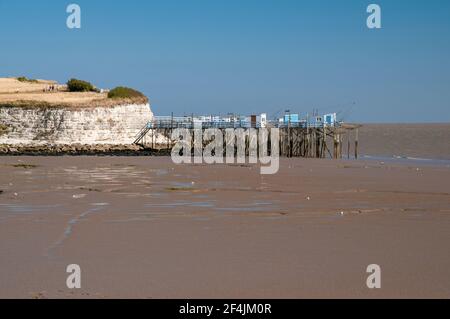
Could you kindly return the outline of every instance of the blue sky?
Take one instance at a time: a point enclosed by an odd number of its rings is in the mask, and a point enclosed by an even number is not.
[[[244,114],[267,112],[270,116],[285,108],[304,114],[317,107],[321,112],[338,111],[343,120],[366,122],[450,122],[450,0],[375,0],[371,1],[351,0],[182,0],[147,1],[65,0],[0,0],[0,76],[20,76],[53,79],[63,82],[72,77],[88,80],[103,88],[125,85],[139,89],[149,96],[154,112],[158,114],[225,114],[230,112]],[[375,2],[382,7],[382,30],[369,30],[366,26],[366,6]],[[72,2],[80,5],[82,10],[82,27],[79,31],[66,28],[66,6]]]

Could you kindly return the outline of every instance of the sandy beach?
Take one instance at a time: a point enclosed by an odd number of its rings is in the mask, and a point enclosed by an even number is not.
[[[450,298],[450,164],[436,165],[418,161],[398,162],[282,159],[279,174],[262,177],[257,166],[243,165],[174,165],[169,157],[0,157],[0,298],[342,298],[432,298]],[[366,266],[379,263],[382,270],[382,290],[369,290],[366,285]],[[69,290],[66,286],[68,264],[80,264],[82,271],[82,290]]]

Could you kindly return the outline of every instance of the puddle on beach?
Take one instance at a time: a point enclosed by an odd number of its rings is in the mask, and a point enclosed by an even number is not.
[[[211,213],[215,214],[225,212],[235,212],[239,213],[250,212],[265,212],[276,211],[281,208],[273,202],[265,201],[236,202],[234,202],[228,205],[227,202],[210,199],[208,200],[203,196],[204,201],[175,201],[168,203],[148,203],[144,205],[144,209],[159,209],[157,210],[165,209],[169,211],[159,214],[170,214],[174,212],[179,212],[186,208],[188,212],[190,208],[200,209],[198,211],[205,213]]]
[[[260,201],[252,201],[254,202],[246,203],[234,203],[234,205],[230,207],[217,207],[213,208],[217,211],[224,212],[266,212],[275,211],[279,209],[280,207],[272,202],[264,201],[258,202]]]
[[[0,213],[23,214],[43,213],[60,212],[63,205],[59,204],[49,205],[45,205],[23,204],[1,204],[0,202]]]
[[[144,208],[164,208],[173,209],[183,207],[188,207],[207,208],[214,207],[215,205],[215,201],[213,200],[211,201],[204,201],[200,202],[192,201],[176,201],[168,203],[158,203],[152,204],[154,203],[146,204],[145,203]]]
[[[383,156],[364,155],[360,158],[375,161],[379,161],[382,163],[389,163],[410,164],[427,166],[434,166],[450,168],[450,159],[443,159],[421,158],[417,157],[399,156],[395,155],[391,157]]]
[[[195,182],[169,182],[169,186],[171,186],[166,189],[169,190],[175,190],[180,189],[178,190],[189,189],[193,189],[195,185]]]

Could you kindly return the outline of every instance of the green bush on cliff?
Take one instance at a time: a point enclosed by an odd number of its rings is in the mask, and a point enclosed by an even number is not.
[[[28,79],[27,77],[23,76],[19,77],[16,79],[21,82],[35,83],[39,82],[37,80],[33,79]]]
[[[89,82],[81,80],[75,79],[70,79],[67,83],[67,87],[69,92],[95,92],[96,90],[94,86]]]
[[[144,94],[136,90],[126,87],[117,87],[108,92],[108,98],[127,98],[131,99],[138,98],[145,98]]]

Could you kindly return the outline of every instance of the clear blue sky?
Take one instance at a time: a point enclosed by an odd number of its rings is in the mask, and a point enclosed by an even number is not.
[[[52,79],[64,82],[71,77],[89,80],[100,87],[108,88],[119,85],[135,87],[150,97],[154,112],[161,115],[200,113],[224,114],[231,112],[245,114],[266,112],[270,115],[280,110],[289,109],[303,114],[317,107],[321,112],[340,111],[345,120],[368,122],[450,122],[450,0],[372,0],[293,0],[163,0],[158,1],[54,0],[29,1],[15,0],[0,0],[0,76],[25,76]],[[71,30],[66,27],[66,6],[74,1],[82,7],[82,30]],[[382,30],[369,30],[366,26],[366,6],[377,2],[382,8]]]

